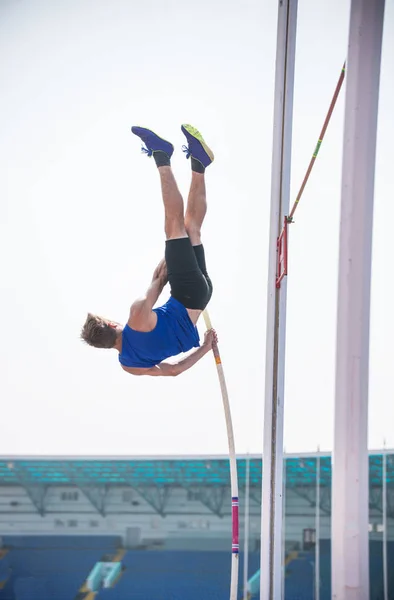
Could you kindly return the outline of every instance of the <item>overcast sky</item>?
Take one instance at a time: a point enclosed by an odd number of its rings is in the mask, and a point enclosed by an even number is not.
[[[0,0],[0,162],[1,338],[1,417],[0,454],[202,454],[227,452],[227,440],[219,386],[213,359],[209,356],[179,378],[134,378],[120,369],[116,352],[83,347],[78,335],[88,310],[125,322],[131,302],[144,291],[164,250],[163,213],[158,177],[153,161],[140,154],[139,140],[129,132],[132,124],[148,125],[175,144],[173,165],[181,190],[186,198],[191,170],[180,149],[184,141],[179,126],[186,121],[200,128],[217,158],[207,172],[208,212],[204,234],[208,269],[216,288],[209,309],[218,334],[230,396],[237,452],[262,452],[266,303],[274,80],[277,19],[276,2],[257,0],[202,0],[198,3],[180,0],[132,2],[123,0]],[[292,452],[332,448],[333,436],[337,286],[344,87],[313,173],[291,228],[286,369],[285,448]],[[376,171],[370,366],[370,448],[382,447],[384,437],[394,447],[394,398],[392,382],[394,321],[391,316],[394,303],[390,215],[394,198],[392,157],[394,89],[394,2],[386,1]],[[350,3],[337,0],[299,1],[293,132],[292,196],[294,200],[320,132],[346,54]]]

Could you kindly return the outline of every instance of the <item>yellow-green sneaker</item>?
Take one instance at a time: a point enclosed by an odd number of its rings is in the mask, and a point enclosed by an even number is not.
[[[182,149],[186,154],[186,158],[189,158],[190,156],[200,162],[203,166],[205,168],[211,164],[214,160],[214,155],[212,151],[205,142],[200,132],[194,127],[188,124],[184,124],[180,127],[187,139],[188,146],[183,146]]]

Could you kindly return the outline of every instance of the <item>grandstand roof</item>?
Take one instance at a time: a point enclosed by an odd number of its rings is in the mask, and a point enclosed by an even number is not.
[[[229,485],[229,462],[227,457],[179,457],[165,458],[161,457],[133,458],[52,458],[1,458],[0,463],[0,485],[44,486],[55,485],[134,485],[138,486],[145,485],[163,486],[174,485],[191,485],[220,486]],[[286,455],[285,465],[286,488],[295,488],[315,486],[318,460],[318,455],[314,454]],[[370,484],[373,488],[382,486],[383,458],[382,452],[369,454]],[[331,457],[328,453],[320,456],[320,486],[331,486]],[[260,486],[262,477],[262,457],[250,456],[250,486]],[[239,457],[237,461],[239,482],[240,486],[245,485],[247,457]],[[394,451],[387,453],[387,482],[394,485]]]

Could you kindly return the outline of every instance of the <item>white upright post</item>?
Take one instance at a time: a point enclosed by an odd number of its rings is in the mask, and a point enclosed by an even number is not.
[[[336,376],[335,425],[333,463],[332,516],[332,597],[337,600],[369,600],[368,463],[368,387],[371,266],[376,139],[384,4],[384,0],[351,0],[343,154],[339,270]]]
[[[387,558],[388,560],[387,547],[388,540],[387,523],[387,453],[386,446],[384,443],[384,447],[382,461],[382,494],[383,534],[383,572],[384,594],[384,600],[389,600],[388,591],[388,565]]]
[[[316,491],[315,524],[315,583],[314,581],[315,589],[315,594],[314,596],[315,600],[320,600],[320,474],[321,468],[320,449],[318,449],[316,469]]]
[[[244,600],[247,600],[248,594],[247,586],[248,580],[248,569],[249,547],[249,517],[250,495],[250,459],[248,454],[246,461],[246,470],[245,493],[245,515],[244,519],[245,523],[244,532],[244,563],[243,584],[244,594],[243,596]]]
[[[283,417],[286,314],[287,285],[286,277],[282,280],[280,289],[276,289],[277,240],[282,229],[285,215],[289,215],[289,201],[293,100],[297,6],[297,0],[278,0],[278,19],[273,144],[270,223],[266,347],[264,431],[263,452],[262,514],[261,527],[261,567],[260,600],[279,600],[283,597],[282,582],[282,508],[283,446]]]

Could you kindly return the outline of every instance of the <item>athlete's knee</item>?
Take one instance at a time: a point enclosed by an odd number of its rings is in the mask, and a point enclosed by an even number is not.
[[[170,239],[187,237],[187,233],[183,219],[171,219],[165,218],[165,234],[167,239]]]
[[[201,228],[198,224],[191,222],[186,222],[185,225],[186,232],[190,239],[193,246],[196,246],[201,244]]]

